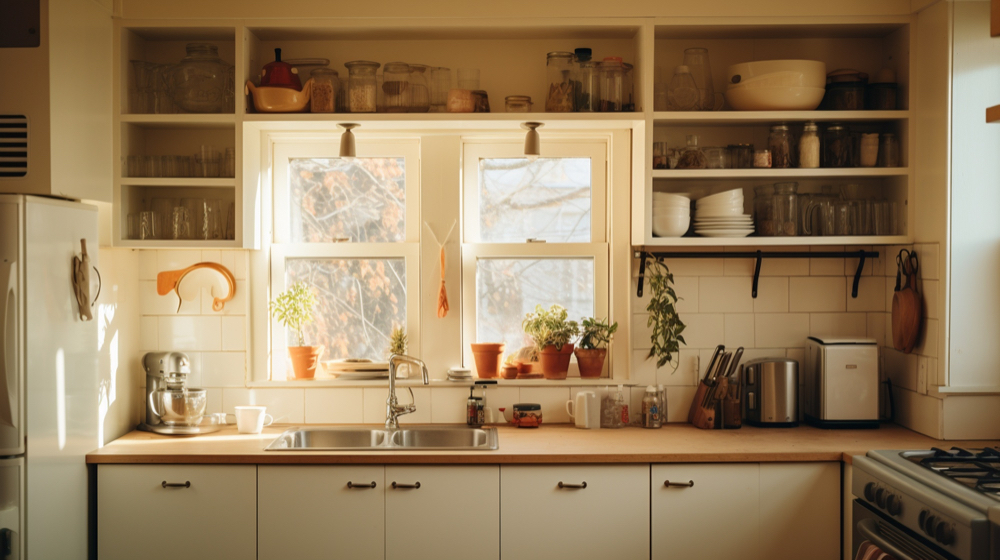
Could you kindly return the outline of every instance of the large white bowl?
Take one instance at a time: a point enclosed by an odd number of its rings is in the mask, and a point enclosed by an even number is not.
[[[729,66],[726,79],[727,88],[743,87],[752,88],[783,87],[781,88],[798,87],[824,88],[826,84],[826,66],[824,62],[808,60],[769,60],[741,63]]]
[[[707,209],[698,209],[695,214],[696,221],[705,218],[736,216],[741,216],[745,214],[742,206],[738,207],[733,206],[731,207],[714,207]]]
[[[747,88],[728,88],[725,93],[725,99],[734,110],[743,111],[774,111],[799,110],[806,111],[815,110],[820,104],[825,93],[825,88],[803,87],[773,87]]]
[[[697,200],[698,205],[717,203],[728,201],[742,200],[744,197],[743,188],[738,188],[706,196]]]
[[[690,204],[691,199],[687,196],[668,193],[660,193],[654,192],[652,198],[654,204],[661,203]]]
[[[655,237],[679,237],[683,235],[688,231],[690,224],[690,216],[680,217],[682,218],[668,217],[654,217],[652,221],[652,231]]]
[[[686,212],[690,210],[690,204],[676,204],[670,203],[658,204],[654,202],[652,206],[653,210],[668,210],[666,209],[675,210],[682,210]]]

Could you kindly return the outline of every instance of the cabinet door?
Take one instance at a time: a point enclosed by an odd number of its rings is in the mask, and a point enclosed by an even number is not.
[[[389,560],[466,560],[470,559],[499,560],[499,484],[499,467],[495,465],[478,466],[386,466],[385,471],[386,494],[385,505],[385,557]]]
[[[202,465],[100,465],[98,470],[98,555],[100,560],[178,560],[252,560],[256,558],[256,465],[226,466]]]
[[[649,559],[649,465],[579,466],[505,466],[501,468],[501,547],[504,558],[535,560],[554,558],[613,558],[617,560]]]
[[[652,560],[680,560],[696,558],[702,560],[760,559],[759,533],[760,529],[759,502],[759,469],[756,463],[741,464],[683,464],[653,465],[651,471],[651,537]]]
[[[258,560],[321,560],[384,559],[385,516],[384,468],[380,466],[272,466],[260,465],[258,469]]]
[[[778,559],[807,558],[819,560],[836,560],[840,559],[841,541],[840,537],[841,521],[841,478],[840,463],[761,463],[760,468],[760,495],[761,541],[763,557]]]

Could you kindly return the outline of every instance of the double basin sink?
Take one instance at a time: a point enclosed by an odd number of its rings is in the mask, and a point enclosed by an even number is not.
[[[453,426],[408,426],[395,429],[343,426],[345,427],[319,427],[290,429],[278,436],[265,450],[270,451],[353,451],[363,450],[372,451],[387,450],[498,450],[498,436],[496,428],[476,428]]]

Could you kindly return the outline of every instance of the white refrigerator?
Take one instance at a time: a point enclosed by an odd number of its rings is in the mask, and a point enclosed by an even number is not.
[[[90,550],[88,520],[88,474],[84,455],[99,447],[98,315],[91,321],[81,321],[73,284],[73,257],[81,255],[81,240],[86,239],[91,265],[97,268],[98,238],[97,208],[85,204],[25,195],[0,195],[0,342],[0,559],[65,560],[86,559]],[[98,275],[92,271],[92,294],[97,294]]]

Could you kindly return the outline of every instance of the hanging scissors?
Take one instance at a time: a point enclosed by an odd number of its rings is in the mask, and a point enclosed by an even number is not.
[[[902,288],[910,285],[910,279],[915,278],[919,268],[917,253],[902,248],[896,258],[897,266],[897,275],[895,289],[894,291],[898,291]],[[901,285],[901,275],[904,280]]]

